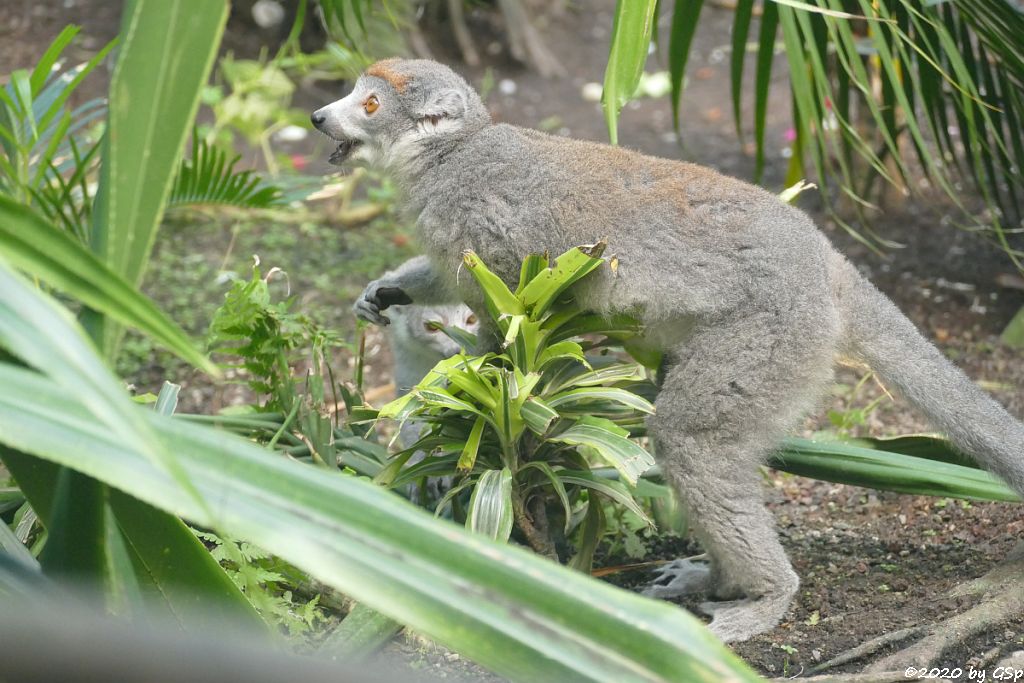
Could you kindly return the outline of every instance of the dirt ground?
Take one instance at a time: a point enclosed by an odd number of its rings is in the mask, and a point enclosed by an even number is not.
[[[1024,534],[1024,509],[1015,505],[984,504],[898,495],[820,482],[769,471],[765,480],[766,495],[802,584],[798,599],[778,628],[734,649],[757,669],[768,676],[795,676],[861,642],[903,626],[941,619],[968,605],[943,597],[951,587],[989,571]],[[983,241],[955,227],[946,204],[928,192],[909,201],[888,201],[874,223],[876,233],[906,246],[879,257],[830,221],[811,192],[800,199],[825,232],[947,355],[1019,417],[1024,417],[1024,357],[1000,344],[998,334],[1024,302],[1024,292],[998,286],[997,275],[1013,271],[1006,257]],[[547,81],[511,62],[484,9],[470,12],[471,27],[497,85],[488,102],[496,119],[596,141],[608,139],[599,106],[582,98],[584,85],[602,80],[612,19],[613,0],[579,1],[563,15],[544,17],[541,23],[548,47],[561,59],[568,76]],[[645,99],[629,106],[621,118],[620,143],[649,153],[697,161],[739,177],[750,177],[753,165],[751,150],[737,141],[731,117],[728,78],[729,10],[708,4],[690,65],[682,117],[682,146],[675,142],[668,99]],[[116,33],[119,3],[94,0],[9,0],[0,6],[0,74],[30,63],[66,22],[83,24],[85,39],[76,45],[83,57]],[[790,114],[785,69],[779,58],[774,72],[775,93],[769,107],[767,185],[781,190]],[[1002,654],[1024,648],[1024,621],[1018,620],[985,634],[947,657],[946,665],[965,667],[996,647]],[[904,403],[885,399],[854,433],[877,436],[926,430],[925,422]],[[807,421],[805,434],[829,426],[824,412],[862,406],[882,394],[871,381],[853,395],[857,374],[840,370],[832,403]],[[699,552],[690,542],[667,538],[656,545],[647,560],[667,559]],[[319,84],[315,90],[299,93],[298,106],[317,107],[341,85]],[[454,64],[458,57],[448,35],[427,36],[436,56]],[[650,579],[647,570],[614,574],[610,580],[624,586],[638,586]],[[387,353],[384,347],[373,361],[378,384],[388,382]],[[439,658],[438,676],[471,679],[474,671],[447,670]],[[462,69],[472,83],[480,83],[486,71]],[[329,171],[325,162],[314,159],[308,172]],[[88,86],[103,92],[102,77]],[[648,71],[663,68],[653,56]],[[610,564],[629,560],[611,556]],[[863,662],[846,667],[857,671]]]

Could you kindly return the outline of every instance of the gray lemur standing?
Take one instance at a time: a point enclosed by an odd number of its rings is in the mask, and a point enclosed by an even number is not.
[[[654,158],[621,148],[557,137],[493,122],[477,93],[448,67],[426,60],[388,60],[369,67],[348,96],[313,113],[313,124],[339,143],[332,163],[360,162],[382,168],[397,182],[427,256],[416,258],[367,287],[354,309],[363,319],[387,325],[381,311],[396,303],[463,300],[479,313],[484,311],[472,277],[458,276],[464,250],[473,249],[505,282],[516,284],[522,258],[533,252],[553,253],[605,238],[620,267],[596,271],[573,289],[580,305],[603,314],[629,313],[643,322],[647,339],[664,352],[660,391],[649,427],[662,470],[684,500],[710,561],[709,566],[676,563],[661,594],[709,593],[712,631],[725,640],[741,640],[770,629],[782,619],[799,582],[777,537],[773,518],[763,505],[758,465],[829,389],[836,354],[857,357],[940,426],[959,447],[1024,495],[1024,427],[975,385],[917,332],[913,324],[829,244],[807,215],[760,188],[693,164]]]

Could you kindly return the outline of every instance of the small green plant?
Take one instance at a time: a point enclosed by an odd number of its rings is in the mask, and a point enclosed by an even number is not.
[[[632,560],[637,560],[647,557],[650,549],[649,545],[656,532],[647,519],[641,517],[624,507],[610,503],[605,504],[606,535],[608,540],[608,554],[613,556],[620,551]]]
[[[225,301],[215,312],[210,325],[208,344],[211,352],[230,357],[225,366],[240,372],[258,403],[234,408],[230,414],[213,417],[191,416],[194,421],[210,420],[284,451],[291,457],[306,459],[324,467],[351,466],[363,474],[375,474],[386,456],[383,447],[359,437],[339,424],[336,409],[340,397],[333,391],[338,388],[329,361],[330,350],[345,345],[339,335],[332,330],[323,328],[307,315],[292,310],[294,298],[275,301],[271,294],[270,279],[281,270],[273,268],[264,276],[256,263],[249,280],[237,280],[225,295]],[[307,368],[302,379],[297,379],[293,368],[301,364]],[[339,394],[346,403],[352,403],[352,395],[344,389]]]
[[[517,289],[513,292],[470,251],[463,262],[482,288],[490,316],[503,338],[499,351],[476,356],[459,355],[439,363],[411,393],[383,407],[376,417],[419,421],[429,425],[419,441],[395,455],[376,480],[398,488],[428,476],[454,476],[454,484],[436,505],[437,513],[451,506],[452,516],[477,531],[505,541],[516,531],[535,550],[552,558],[563,555],[570,540],[576,541],[571,565],[588,571],[606,525],[605,500],[625,507],[646,527],[654,524],[637,500],[637,479],[654,464],[651,455],[629,437],[642,435],[645,416],[654,412],[653,405],[635,390],[645,386],[646,371],[635,363],[586,356],[586,351],[600,350],[612,339],[623,340],[638,333],[637,322],[625,318],[605,319],[577,308],[568,287],[603,265],[603,244],[571,249],[550,265],[547,256],[533,255],[524,260]],[[404,467],[417,450],[430,454],[422,462]],[[612,466],[612,472],[595,472],[591,465]],[[449,331],[466,347],[474,342]]]
[[[192,139],[192,156],[182,160],[168,203],[170,206],[210,204],[229,205],[251,208],[265,208],[281,202],[281,190],[274,186],[265,184],[260,177],[250,170],[235,172],[235,166],[241,157],[236,155],[229,159],[228,154],[201,140],[194,129]]]
[[[248,144],[261,150],[268,170],[276,175],[278,166],[270,145],[271,136],[288,125],[307,126],[308,114],[291,106],[295,84],[284,71],[277,59],[267,59],[265,55],[256,60],[234,59],[231,55],[220,60],[219,73],[224,85],[207,86],[203,91],[203,101],[213,109],[215,124],[203,132],[207,143],[218,143],[229,147],[233,146],[235,132],[241,135]]]
[[[310,635],[315,628],[327,620],[318,594],[306,599],[295,596],[292,587],[307,579],[306,575],[291,565],[250,543],[225,540],[211,532],[196,530],[196,534],[211,550],[211,554],[224,568],[228,575],[265,619],[277,625],[293,638],[299,638]],[[226,548],[225,543],[234,543],[235,549]]]
[[[279,268],[273,268],[263,277],[257,261],[248,280],[236,280],[226,294],[224,302],[215,313],[210,324],[208,344],[212,352],[235,356],[239,360],[228,363],[228,367],[244,370],[247,376],[246,381],[255,394],[267,396],[262,408],[290,411],[295,395],[295,384],[292,378],[290,364],[296,349],[309,349],[313,360],[313,372],[319,377],[326,349],[340,345],[341,341],[335,333],[321,328],[306,315],[292,311],[293,298],[273,302],[269,284],[274,275],[283,273]]]
[[[791,658],[798,654],[799,650],[796,648],[787,644],[776,645],[780,649],[785,653],[783,660],[783,676],[788,677],[792,666]]]
[[[875,377],[873,373],[866,373],[848,393],[848,407],[843,410],[829,410],[828,419],[841,436],[852,436],[857,429],[866,425],[868,417],[875,411],[882,402],[889,398],[888,394],[884,394],[872,400],[862,407],[855,407],[854,402],[867,382]]]

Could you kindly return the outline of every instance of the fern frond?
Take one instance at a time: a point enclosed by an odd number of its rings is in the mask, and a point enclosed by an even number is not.
[[[265,208],[283,203],[281,190],[276,186],[267,183],[251,170],[235,172],[235,167],[241,156],[229,159],[226,153],[201,139],[194,133],[191,158],[183,159],[168,202],[168,207],[191,205],[227,205],[248,208]]]

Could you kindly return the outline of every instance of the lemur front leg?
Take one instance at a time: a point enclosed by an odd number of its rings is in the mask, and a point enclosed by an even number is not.
[[[386,326],[392,321],[382,312],[393,305],[458,303],[458,295],[453,291],[449,282],[438,273],[426,256],[417,256],[407,261],[393,271],[389,271],[380,278],[369,283],[353,306],[353,311],[358,318],[377,325]]]
[[[417,256],[368,284],[353,306],[353,310],[357,318],[381,326],[389,325],[391,321],[383,312],[391,306],[412,304],[431,305],[464,302],[473,310],[479,320],[477,354],[500,350],[501,336],[496,326],[488,314],[478,287],[473,281],[455,285],[434,268],[427,256]]]

